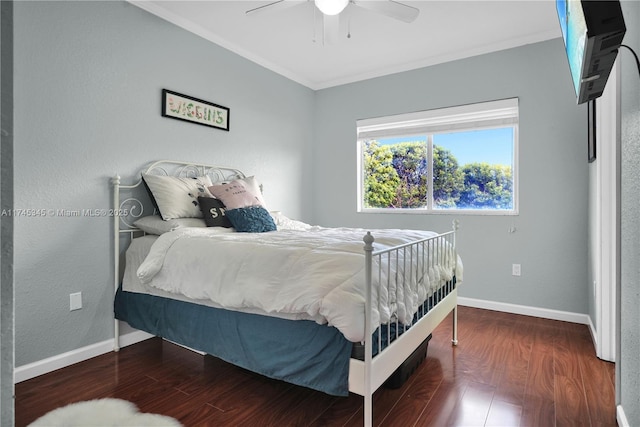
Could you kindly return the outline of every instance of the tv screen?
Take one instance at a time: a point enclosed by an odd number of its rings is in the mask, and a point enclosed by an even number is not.
[[[596,1],[586,0],[556,0],[556,7],[572,80],[578,104],[586,102],[601,96],[612,68],[626,30],[619,0]]]

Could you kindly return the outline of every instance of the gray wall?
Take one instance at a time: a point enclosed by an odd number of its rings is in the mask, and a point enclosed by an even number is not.
[[[63,2],[15,2],[15,207],[23,209],[91,209],[111,207],[109,178],[117,173],[131,180],[140,167],[152,160],[168,158],[235,166],[263,181],[268,208],[286,212],[293,217],[310,217],[310,176],[305,170],[311,161],[314,92],[124,2]],[[16,366],[20,366],[111,338],[112,334],[112,251],[110,218],[15,217],[15,296]],[[230,133],[159,116],[162,87],[230,107]],[[83,292],[84,309],[69,312],[69,293]]]
[[[319,91],[317,97],[314,192],[315,196],[314,221],[329,226],[400,227],[443,230],[449,227],[453,218],[460,219],[459,250],[465,266],[465,281],[459,292],[465,297],[587,314],[587,232],[588,186],[586,106],[577,106],[561,38],[550,41]],[[520,216],[469,216],[398,214],[356,214],[356,120],[360,119],[506,98],[518,97],[520,105],[519,148],[519,174]],[[522,277],[511,277],[511,263],[521,263]],[[512,234],[507,233],[512,225],[518,230]]]
[[[9,426],[14,425],[14,385],[13,380],[14,358],[14,309],[13,286],[13,217],[0,214],[0,425]],[[0,154],[0,210],[10,210],[13,205],[13,1],[2,1],[0,5],[0,116],[0,139],[1,143]]]
[[[632,55],[627,49],[621,49],[619,55],[622,68],[621,95],[622,118],[621,123],[621,152],[622,156],[621,171],[621,286],[619,291],[620,315],[620,329],[618,359],[616,367],[616,387],[618,402],[622,406],[630,426],[640,426],[640,260],[640,175],[640,76]],[[640,55],[640,3],[633,1],[622,2],[627,31],[624,42]]]

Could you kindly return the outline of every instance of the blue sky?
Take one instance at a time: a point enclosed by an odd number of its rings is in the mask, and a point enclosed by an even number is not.
[[[513,128],[498,128],[496,129],[488,129],[440,134],[434,135],[434,144],[445,148],[451,151],[458,161],[459,165],[462,165],[473,162],[486,162],[490,164],[512,165],[513,157]],[[426,137],[413,136],[415,137],[388,138],[378,140],[382,144],[392,144],[401,142],[418,141],[426,141]]]

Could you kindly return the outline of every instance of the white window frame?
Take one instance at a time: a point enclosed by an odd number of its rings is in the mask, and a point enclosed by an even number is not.
[[[357,120],[357,165],[358,169],[357,196],[357,212],[361,213],[448,214],[499,215],[519,215],[518,192],[518,145],[519,107],[518,98],[506,99],[437,109],[382,117]],[[415,136],[416,135],[428,137],[429,159],[432,159],[432,138],[434,134],[511,127],[514,134],[512,167],[513,189],[513,210],[477,209],[433,209],[433,175],[433,162],[428,165],[428,180],[429,184],[427,208],[367,208],[363,206],[365,175],[364,177],[362,145],[365,140]]]

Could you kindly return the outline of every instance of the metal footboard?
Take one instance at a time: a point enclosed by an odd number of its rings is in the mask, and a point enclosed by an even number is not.
[[[360,363],[352,360],[351,367],[355,370],[362,369],[362,384],[358,384],[360,375],[352,375],[351,390],[364,396],[364,426],[372,426],[372,395],[380,386],[449,313],[453,311],[454,322],[452,344],[457,345],[457,309],[456,269],[458,261],[455,238],[458,225],[456,220],[451,231],[391,248],[374,250],[374,237],[369,233],[364,237],[365,265],[365,329],[364,360]],[[382,300],[390,301],[395,311],[389,314],[390,319],[378,327],[379,314],[383,309]],[[418,306],[407,307],[404,303],[407,291],[413,294]]]

